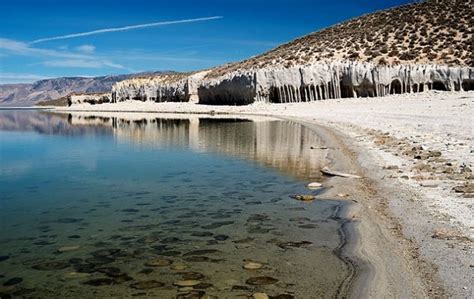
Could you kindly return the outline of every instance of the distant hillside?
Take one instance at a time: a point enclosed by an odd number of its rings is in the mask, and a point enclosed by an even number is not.
[[[41,80],[31,84],[6,84],[0,85],[0,106],[32,106],[39,102],[44,101],[56,100],[73,92],[85,92],[89,93],[98,92],[110,92],[112,85],[118,82],[132,77],[153,74],[158,74],[162,72],[155,72],[153,73],[146,73],[122,75],[114,75],[88,78],[84,77],[67,77]]]
[[[382,64],[415,63],[419,64],[428,63],[467,66],[474,66],[473,47],[474,14],[471,0],[438,0],[411,4],[385,10],[362,16],[310,34],[278,47],[266,53],[241,62],[226,65],[216,68],[208,77],[216,77],[228,72],[245,69],[279,66],[290,67],[296,65],[304,65],[322,61],[349,60]]]

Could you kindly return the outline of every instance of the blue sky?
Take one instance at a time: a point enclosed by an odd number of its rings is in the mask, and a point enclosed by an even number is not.
[[[267,51],[284,42],[353,17],[414,1],[406,0],[385,0],[381,1],[365,0],[271,0],[185,0],[163,1],[125,0],[102,1],[50,0],[35,1],[17,0],[1,0],[0,5],[0,83],[32,82],[44,78],[67,76],[92,76],[163,70],[188,71],[212,67],[223,63],[241,60]],[[222,18],[204,21],[174,24],[90,35],[31,43],[35,40],[103,29],[150,23],[209,17],[222,15]]]

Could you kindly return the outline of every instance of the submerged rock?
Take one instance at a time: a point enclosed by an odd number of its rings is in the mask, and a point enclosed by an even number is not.
[[[4,261],[10,258],[9,256],[0,256],[0,262],[3,261]]]
[[[260,276],[258,277],[253,277],[246,280],[246,284],[253,285],[267,285],[274,284],[278,282],[278,279],[273,278],[268,276]]]
[[[214,249],[203,249],[199,250],[195,250],[184,254],[184,256],[191,256],[206,255],[211,254],[218,253],[221,251]]]
[[[199,280],[179,280],[174,283],[175,286],[184,287],[190,287],[198,285],[201,283]]]
[[[161,282],[154,280],[148,280],[146,281],[142,281],[131,284],[130,287],[134,289],[139,289],[143,290],[157,288],[161,288],[165,286],[165,284]]]
[[[83,282],[83,284],[93,286],[97,286],[95,287],[102,286],[107,286],[115,284],[117,282],[113,279],[109,278],[98,278],[89,280]]]
[[[13,278],[12,278],[8,280],[4,283],[3,282],[3,286],[12,286],[20,283],[24,280],[23,279],[19,277],[15,277]]]
[[[246,262],[243,266],[244,269],[249,270],[257,270],[262,268],[263,266],[263,264],[257,262],[253,262],[249,261],[250,262]]]
[[[146,262],[145,265],[151,267],[162,267],[169,266],[174,262],[168,259],[163,259],[159,258],[157,259],[156,259]]]
[[[68,263],[60,261],[51,261],[47,262],[43,262],[33,265],[32,268],[36,270],[52,271],[53,270],[61,270],[66,268],[70,265]]]
[[[317,198],[313,195],[307,195],[301,194],[303,195],[294,195],[290,196],[291,198],[301,201],[312,201],[316,199]]]
[[[315,182],[311,182],[313,183],[310,183],[306,186],[310,189],[318,189],[322,188],[323,185],[321,183]]]

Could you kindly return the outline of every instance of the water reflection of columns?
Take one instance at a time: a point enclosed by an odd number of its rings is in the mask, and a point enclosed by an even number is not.
[[[189,148],[196,151],[199,150],[199,118],[195,117],[197,118],[190,118],[189,123]]]

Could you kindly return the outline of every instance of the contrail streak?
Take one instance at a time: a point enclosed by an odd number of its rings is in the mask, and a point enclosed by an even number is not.
[[[169,25],[187,23],[207,21],[212,20],[224,18],[221,16],[211,16],[213,17],[208,17],[189,19],[180,20],[172,21],[168,21],[152,23],[135,25],[113,28],[109,28],[97,30],[86,32],[71,34],[53,37],[45,38],[38,39],[30,42],[30,44],[33,44],[48,41],[73,38],[92,35],[104,33],[123,31],[145,28],[149,27]]]

